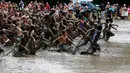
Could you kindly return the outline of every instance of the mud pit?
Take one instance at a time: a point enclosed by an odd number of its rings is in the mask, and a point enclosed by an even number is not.
[[[112,30],[117,34],[114,37],[110,38],[109,42],[106,42],[102,40],[98,42],[101,44],[102,51],[99,56],[93,56],[81,55],[83,56],[76,54],[78,55],[72,55],[65,53],[50,52],[44,51],[38,51],[36,56],[30,56],[22,58],[17,58],[9,56],[1,56],[0,59],[0,73],[129,73],[130,71],[130,44],[130,22],[126,21],[115,21],[115,23],[119,25],[119,27],[117,31]],[[10,49],[4,49],[7,51]]]

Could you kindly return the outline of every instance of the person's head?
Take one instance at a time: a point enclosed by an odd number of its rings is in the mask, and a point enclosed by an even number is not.
[[[126,4],[122,5],[125,7],[126,7]]]
[[[10,4],[11,2],[12,1],[7,2]]]
[[[29,3],[32,4],[34,2],[32,1]]]
[[[6,19],[8,16],[8,15],[4,13],[3,17]]]
[[[35,0],[35,3],[37,3],[37,0]]]
[[[49,4],[47,1],[46,4]]]
[[[70,29],[73,28],[73,24],[71,23],[68,24],[68,25]]]
[[[97,29],[101,31],[102,29],[101,23],[98,27],[97,25]]]
[[[21,22],[16,22],[16,25],[19,27],[21,27]]]
[[[29,32],[25,30],[26,31],[23,31],[24,36],[28,36],[29,34]]]
[[[68,12],[71,13],[73,13],[73,9],[71,8],[69,8]]]
[[[57,7],[53,6],[54,9]]]
[[[32,25],[30,24],[32,24],[32,20],[30,19],[28,19],[28,24]]]
[[[18,17],[19,16],[16,12],[15,15],[15,17]]]
[[[118,3],[115,4],[118,6]]]
[[[76,5],[79,5],[78,1],[77,3],[76,1]]]
[[[97,19],[96,15],[93,15],[93,19],[96,20]]]
[[[104,3],[101,3],[102,6],[104,6]]]
[[[53,15],[55,13],[55,9],[51,9],[50,14],[48,15]]]
[[[94,22],[93,25],[94,28],[97,28],[98,25],[97,22]]]
[[[63,31],[62,34],[63,36],[67,36],[67,32],[65,31]]]
[[[3,19],[2,22],[4,24],[8,23],[7,22],[7,19]]]
[[[110,5],[110,2],[107,2],[107,5]]]
[[[2,0],[2,2],[5,2],[5,0]]]
[[[70,0],[70,3],[73,3],[73,0]]]
[[[83,19],[84,18],[82,14],[81,13],[78,17],[79,19]]]
[[[59,17],[60,15],[62,18],[63,14],[63,11],[60,11],[59,13]]]
[[[31,31],[35,29],[35,25],[31,25],[30,30]]]
[[[116,6],[116,4],[113,4],[113,6]]]
[[[23,1],[22,0],[19,2],[23,3]]]

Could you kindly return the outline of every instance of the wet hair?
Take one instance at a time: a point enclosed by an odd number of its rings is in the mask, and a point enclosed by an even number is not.
[[[83,17],[83,15],[81,14],[77,17],[80,19],[84,18]]]
[[[96,28],[99,30],[102,30],[102,25],[100,25]]]
[[[19,20],[17,23],[16,21],[16,26],[21,25],[21,22]]]
[[[32,20],[31,19],[27,19],[29,20],[27,21],[32,23]]]
[[[93,19],[97,19],[96,15],[92,14],[94,15],[92,15]]]
[[[15,17],[19,16],[17,15],[19,14],[15,13]]]
[[[98,17],[98,20],[101,20],[101,17]]]
[[[55,10],[53,9],[51,10],[49,15],[53,15],[55,12]]]
[[[98,26],[98,25],[94,23],[93,25],[96,29]]]
[[[1,20],[6,23],[8,21],[5,19]]]
[[[8,15],[6,14],[4,14],[4,18],[7,18]]]
[[[32,30],[36,27],[34,26],[32,26],[31,25],[30,30]]]
[[[62,31],[62,34],[65,34],[66,32],[67,31]]]
[[[22,15],[22,13],[20,13],[19,16],[20,18]]]
[[[0,17],[3,18],[4,17],[3,13],[0,13]]]

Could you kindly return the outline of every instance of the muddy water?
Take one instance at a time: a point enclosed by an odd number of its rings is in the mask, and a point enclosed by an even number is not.
[[[72,55],[64,53],[60,53],[43,51],[39,51],[36,56],[30,56],[22,58],[16,58],[8,56],[4,57],[1,57],[0,62],[0,73],[130,73],[130,35],[130,22],[126,21],[116,21],[115,23],[119,25],[119,27],[117,31],[113,30],[116,35],[113,37],[107,42],[103,41],[104,40],[99,41],[100,46],[101,45],[102,51],[99,55],[99,56],[83,56],[76,54],[78,55]]]

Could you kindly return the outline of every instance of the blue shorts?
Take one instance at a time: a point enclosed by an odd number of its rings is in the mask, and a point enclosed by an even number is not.
[[[64,49],[64,47],[65,49],[64,44],[60,44],[59,47],[60,49]]]

